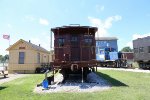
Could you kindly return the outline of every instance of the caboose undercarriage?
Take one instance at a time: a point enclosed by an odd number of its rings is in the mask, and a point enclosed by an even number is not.
[[[69,61],[55,62],[51,62],[51,64],[53,72],[53,77],[54,75],[54,73],[59,70],[59,72],[63,75],[64,79],[64,81],[68,79],[69,77],[73,75],[74,76],[79,76],[83,79],[80,81],[84,82],[82,81],[86,81],[87,74],[88,74],[92,71],[97,71],[97,61],[93,60],[89,61]]]

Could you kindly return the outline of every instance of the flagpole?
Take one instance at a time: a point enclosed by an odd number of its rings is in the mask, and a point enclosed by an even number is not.
[[[10,45],[10,33],[9,35],[9,47]]]
[[[9,40],[9,47],[10,45],[10,38]]]
[[[9,35],[9,48],[10,46],[10,33]]]

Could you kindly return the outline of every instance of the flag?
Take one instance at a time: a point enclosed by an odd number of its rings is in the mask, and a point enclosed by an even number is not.
[[[9,40],[10,36],[11,35],[3,35],[3,38]]]

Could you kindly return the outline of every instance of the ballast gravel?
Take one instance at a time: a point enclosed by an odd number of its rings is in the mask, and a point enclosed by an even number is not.
[[[88,74],[87,78],[89,82],[88,83],[84,82],[83,83],[81,82],[69,82],[61,83],[61,85],[58,81],[61,80],[62,80],[63,76],[62,78],[62,75],[57,75],[59,76],[55,77],[55,81],[57,81],[54,85],[49,85],[49,88],[47,89],[43,89],[43,87],[42,86],[38,87],[35,87],[34,92],[37,93],[49,93],[64,92],[68,92],[68,93],[72,92],[76,93],[74,92],[93,92],[107,90],[111,88],[111,85],[105,80],[103,78],[92,72],[93,73]]]

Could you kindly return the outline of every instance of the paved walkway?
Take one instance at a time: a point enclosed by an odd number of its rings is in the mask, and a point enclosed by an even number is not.
[[[120,68],[108,68],[102,67],[98,67],[99,70],[119,70],[124,71],[137,72],[150,73],[150,70],[146,70],[138,69],[132,69]]]
[[[25,74],[11,74],[7,75],[7,78],[5,78],[2,76],[0,76],[0,84],[4,84],[3,83],[11,81],[18,78],[25,77],[27,75]]]

